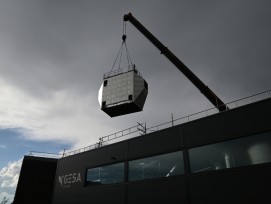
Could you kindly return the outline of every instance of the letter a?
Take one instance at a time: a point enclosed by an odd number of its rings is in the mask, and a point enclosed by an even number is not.
[[[77,183],[79,180],[81,183],[81,178],[80,173],[78,173],[77,179]]]

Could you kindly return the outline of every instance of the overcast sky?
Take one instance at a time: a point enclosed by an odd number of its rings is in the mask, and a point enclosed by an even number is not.
[[[225,1],[211,0],[198,1],[172,0],[125,1],[83,0],[0,0],[0,155],[0,199],[5,196],[12,200],[22,157],[30,151],[59,152],[65,149],[72,149],[96,143],[99,137],[133,126],[140,122],[146,122],[150,126],[169,121],[172,113],[177,118],[212,107],[211,103],[140,33],[128,22],[127,27],[127,45],[132,59],[149,85],[149,92],[143,112],[112,118],[100,110],[97,97],[103,74],[110,71],[121,43],[123,15],[130,12],[163,43],[209,87],[226,103],[247,96],[271,89],[270,69],[271,59],[271,0],[229,0]]]

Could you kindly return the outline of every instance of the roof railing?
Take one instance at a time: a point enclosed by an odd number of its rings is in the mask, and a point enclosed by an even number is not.
[[[103,78],[104,80],[108,78],[122,74],[127,72],[134,71],[137,75],[142,76],[142,75],[138,69],[136,68],[135,64],[130,65],[128,66],[128,70],[126,71],[123,70],[123,68],[116,69],[109,72],[103,74]]]
[[[40,157],[49,158],[57,158],[57,159],[62,157],[63,155],[64,154],[52,153],[44,152],[30,151],[29,155],[28,156]]]
[[[190,115],[179,118],[173,119],[173,114],[170,121],[157,125],[150,127],[146,128],[146,123],[138,123],[138,125],[117,132],[109,135],[104,136],[99,138],[99,142],[79,149],[63,153],[62,157],[66,157],[70,156],[87,151],[102,147],[106,145],[111,144],[112,141],[117,142],[150,133],[178,125],[195,120],[201,118],[219,113],[217,107],[213,107]],[[230,102],[226,104],[230,110],[235,108],[259,101],[266,99],[271,97],[271,90],[269,90],[240,99]],[[54,154],[49,153],[50,156]],[[223,112],[229,111],[228,109]],[[57,154],[58,156],[62,156],[61,155]]]
[[[118,68],[120,69],[113,70],[104,74],[103,75],[103,79],[109,78],[123,73],[123,69],[122,68]]]

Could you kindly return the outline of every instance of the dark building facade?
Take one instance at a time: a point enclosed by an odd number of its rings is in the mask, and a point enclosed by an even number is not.
[[[13,204],[46,204],[51,203],[53,194],[54,181],[57,165],[58,160],[57,159],[37,157],[29,156],[25,156],[22,165],[19,179],[14,199]]]
[[[271,99],[266,99],[261,101],[223,112],[141,136],[81,153],[59,159],[55,176],[52,204],[85,204],[89,203],[98,204],[152,204],[156,203],[177,204],[210,204],[225,203],[238,204],[243,203],[266,204],[271,202],[271,104]]]
[[[98,204],[147,204],[152,203],[183,204],[197,204],[206,203],[210,204],[225,203],[271,203],[271,197],[270,191],[271,186],[271,99],[255,103],[173,127],[149,134],[75,155],[60,159],[56,175],[53,204],[93,203]]]

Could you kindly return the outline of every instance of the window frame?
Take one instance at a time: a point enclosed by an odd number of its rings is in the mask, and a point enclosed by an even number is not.
[[[262,144],[263,138],[265,139],[269,136],[271,136],[271,131],[265,131],[267,132],[262,132],[249,135],[235,138],[229,139],[222,141],[217,142],[194,147],[187,149],[188,153],[188,164],[190,169],[189,174],[191,175],[200,174],[204,174],[210,172],[230,171],[235,169],[244,168],[262,165],[266,165],[271,164],[271,160],[268,162],[253,163],[253,161],[249,162],[244,162],[244,164],[239,164],[234,161],[233,155],[237,155],[231,153],[233,152],[229,152],[229,156],[233,158],[234,164],[233,166],[229,167],[227,167],[226,160],[226,154],[224,154],[225,158],[225,165],[221,167],[223,168],[204,170],[199,170],[195,171],[194,167],[193,169],[191,164],[196,162],[192,160],[191,151],[192,150],[198,149],[202,151],[206,151],[205,155],[206,154],[209,152],[205,150],[203,149],[206,148],[215,147],[215,145],[220,145],[227,144],[225,145],[232,144],[226,147],[231,150],[231,148],[235,151],[237,150],[231,147],[238,146],[237,144],[241,142],[241,143],[246,144],[246,142],[250,143],[254,146],[253,140],[255,137],[255,145],[258,144]],[[247,160],[251,159],[249,155],[248,154],[246,160]],[[210,159],[211,158],[205,158],[205,160],[200,160],[202,161],[206,161]],[[245,145],[241,147],[247,147],[249,150],[249,146]],[[271,145],[271,143],[266,143]],[[211,151],[208,153],[211,154]],[[263,141],[267,141],[269,140],[265,140]],[[241,152],[242,154],[245,152]],[[236,154],[239,155],[241,154]]]
[[[126,168],[127,164],[126,163],[128,162],[124,161],[118,161],[120,162],[109,163],[101,165],[96,165],[91,167],[87,167],[85,171],[85,175],[84,186],[86,187],[99,186],[116,185],[123,184],[126,180]],[[88,179],[88,170],[99,168],[110,166],[116,165],[117,164],[123,164],[123,180],[120,182],[109,183],[91,184],[91,181],[86,180]]]
[[[186,149],[179,149],[174,151],[168,152],[166,152],[158,154],[151,155],[144,157],[140,157],[130,160],[127,161],[127,182],[131,183],[136,182],[141,182],[153,180],[165,179],[169,179],[178,177],[182,177],[186,175],[186,173],[185,166],[186,166],[185,162],[186,158],[185,160],[184,150]],[[178,151],[182,160],[181,162],[182,164],[181,169],[182,167],[182,173],[177,175],[167,176],[169,177],[163,176],[156,177],[150,178],[145,178],[141,179],[133,180],[130,179],[130,162],[132,162],[138,160],[151,158],[173,153],[177,153]]]

